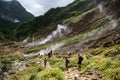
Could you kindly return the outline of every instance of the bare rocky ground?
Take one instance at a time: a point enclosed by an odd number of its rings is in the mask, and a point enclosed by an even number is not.
[[[65,80],[106,80],[101,76],[100,72],[94,71],[95,70],[86,72],[77,71],[79,70],[75,67],[71,68],[69,68],[69,70],[64,72],[64,76]]]

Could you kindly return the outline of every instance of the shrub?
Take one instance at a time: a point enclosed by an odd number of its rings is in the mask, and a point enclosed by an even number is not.
[[[115,77],[116,72],[120,70],[120,68],[113,68],[115,69],[110,68],[108,70],[107,68],[104,72],[103,70],[103,74],[102,72],[103,76],[104,76],[108,79],[106,80],[116,80],[114,79]]]
[[[64,59],[58,58],[51,58],[49,61],[53,68],[60,68],[61,70],[65,70],[65,63]]]
[[[35,80],[63,80],[62,70],[61,72],[61,70],[57,68],[52,68],[54,69],[46,69],[38,73],[36,77],[35,76]]]
[[[43,69],[39,66],[35,66],[33,67],[29,67],[23,71],[21,71],[15,74],[11,75],[8,79],[9,80],[34,80],[38,72],[42,71]]]

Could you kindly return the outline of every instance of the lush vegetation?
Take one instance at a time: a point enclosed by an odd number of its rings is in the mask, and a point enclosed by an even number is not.
[[[120,66],[119,68],[120,64],[119,62],[120,58],[120,45],[113,45],[115,46],[107,47],[101,47],[93,49],[90,50],[83,53],[82,54],[83,58],[84,56],[84,60],[82,64],[81,72],[84,72],[92,70],[99,71],[100,71],[103,77],[105,77],[106,80],[114,80],[115,78],[119,79],[120,77],[120,75],[119,74],[115,74],[120,71]],[[49,61],[52,66],[55,67],[59,68],[64,71],[65,69],[65,64],[64,60],[65,62],[64,58],[59,57],[62,56],[63,56],[63,57],[67,55],[63,54],[56,54],[58,55],[54,58],[51,58]],[[77,65],[77,54],[73,54],[72,57],[69,58],[70,62],[70,67],[76,67]]]
[[[13,36],[13,33],[12,33],[15,28],[19,25],[21,24],[19,23],[23,23],[23,22],[32,20],[34,17],[34,16],[25,10],[23,6],[22,8],[22,5],[17,1],[10,2],[6,2],[1,0],[0,3],[0,8],[1,6],[0,13],[0,32],[4,34],[9,36],[10,37],[7,37],[5,36],[6,39],[4,39],[0,37],[0,43],[2,41],[6,42],[4,40],[8,39],[11,40],[10,38],[13,38],[11,36]],[[19,20],[18,22],[16,21]]]
[[[116,75],[116,73],[120,71],[120,66],[119,68],[120,64],[119,62],[120,58],[120,45],[114,45],[116,46],[106,47],[102,47],[94,49],[91,50],[84,53],[84,54],[89,55],[90,55],[89,59],[84,58],[86,59],[84,60],[82,68],[84,68],[81,70],[85,71],[93,69],[99,71],[101,71],[102,75],[107,79],[105,80],[114,80],[116,76],[118,77],[116,78],[120,78],[120,76]]]
[[[43,70],[42,69],[40,66],[34,66],[32,67],[27,67],[27,69],[25,69],[25,71],[18,72],[17,74],[14,74],[9,77],[8,80],[15,80],[13,79],[22,80],[34,80],[37,74],[38,73]]]
[[[7,80],[15,80],[13,79],[20,80],[64,80],[65,75],[63,73],[67,72],[65,66],[65,57],[68,56],[68,52],[72,53],[68,60],[70,61],[69,66],[70,70],[68,70],[68,72],[73,70],[74,69],[78,71],[78,75],[82,77],[81,72],[83,76],[87,76],[86,72],[90,71],[94,71],[99,72],[101,76],[107,80],[119,80],[120,78],[120,48],[120,43],[119,32],[120,28],[118,28],[108,33],[111,33],[107,36],[107,31],[105,37],[104,35],[100,35],[100,38],[96,37],[96,34],[100,34],[105,31],[106,29],[111,28],[111,20],[110,20],[113,15],[111,16],[104,16],[104,15],[101,17],[99,12],[97,8],[93,8],[93,5],[95,0],[77,0],[65,7],[59,8],[55,8],[51,9],[46,13],[44,15],[40,16],[29,22],[26,22],[22,24],[14,30],[14,35],[21,40],[28,36],[38,36],[34,38],[36,40],[39,38],[43,37],[43,33],[45,36],[51,32],[55,28],[56,24],[61,23],[65,23],[69,25],[73,25],[72,29],[73,27],[74,31],[69,35],[63,39],[58,41],[51,42],[44,45],[36,46],[27,49],[23,47],[21,47],[20,43],[17,44],[13,43],[7,44],[0,46],[0,73],[2,73],[12,68],[12,62],[16,61],[18,63],[22,63],[22,62],[26,63],[25,67],[22,71],[18,70],[17,69],[15,73],[10,74],[10,75]],[[51,58],[48,58],[47,57],[49,56],[46,55],[40,55],[28,57],[24,57],[20,55],[24,52],[29,55],[29,53],[36,52],[40,50],[48,48],[52,45],[56,44],[57,43],[63,43],[66,50],[66,52],[62,51],[62,49],[57,52],[54,52],[54,53]],[[81,54],[84,59],[80,70],[77,69],[77,65],[79,49],[84,48],[84,44],[86,49],[86,47],[87,47],[86,51]],[[3,33],[0,33],[0,39],[4,40],[5,38],[10,36]],[[46,57],[48,59],[47,60],[47,65],[45,69],[44,65],[44,61]],[[88,39],[88,43],[85,41],[86,43],[83,42],[83,46],[82,47],[80,42],[84,41]],[[105,44],[100,44],[96,46],[96,42],[102,42]],[[115,36],[111,34],[115,33]],[[21,54],[20,54],[16,52],[21,52]],[[67,48],[69,49],[67,52]],[[25,49],[24,51],[21,49]],[[15,51],[14,53],[13,55],[13,51]],[[75,29],[80,29],[78,30]],[[77,33],[75,32],[78,31]],[[109,42],[106,41],[108,40]],[[90,43],[95,43],[93,44]],[[78,46],[76,47],[73,46]]]
[[[83,53],[82,54],[83,58],[84,56],[84,60],[82,64],[81,72],[84,72],[92,70],[99,71],[100,71],[103,77],[105,77],[106,80],[114,80],[116,78],[120,79],[118,78],[120,77],[119,74],[115,74],[120,71],[120,66],[119,68],[120,64],[119,62],[120,58],[120,45],[113,45],[115,46],[105,47],[101,47],[93,49],[90,50]],[[33,67],[34,69],[30,68],[26,68],[26,70],[13,75],[10,75],[12,76],[8,79],[10,80],[16,77],[19,80],[23,79],[22,78],[22,77],[19,76],[24,76],[26,80],[31,80],[30,78],[32,78],[32,80],[39,80],[39,79],[42,80],[46,79],[51,80],[51,79],[54,80],[61,80],[65,79],[63,77],[62,70],[64,73],[65,69],[65,61],[64,57],[68,55],[65,53],[60,53],[62,54],[58,53],[60,54],[54,54],[54,57],[53,57],[48,60],[52,68],[50,70],[49,68],[47,69],[40,68],[40,66],[36,68]],[[75,52],[74,55],[73,53],[69,59],[70,61],[69,68],[76,67],[77,67],[77,55]],[[32,72],[29,71],[34,71],[34,73]],[[35,71],[33,70],[35,69]]]
[[[54,69],[46,69],[42,71],[37,74],[34,80],[63,80],[63,75],[61,70],[57,68],[52,68]]]
[[[77,16],[93,8],[94,7],[93,2],[94,4],[94,0],[93,1],[87,0],[89,1],[83,0],[77,0],[67,6],[66,7],[58,8],[60,7],[56,8],[53,8],[51,9],[43,15],[35,18],[33,21],[21,24],[21,25],[14,30],[14,34],[17,38],[21,39],[26,38],[29,34],[29,36],[35,33],[35,34],[39,34],[37,33],[41,34],[39,36],[43,34],[47,34],[52,30],[53,30],[58,23],[62,23],[63,21],[64,20],[70,18],[74,17],[72,16]],[[88,5],[90,6],[85,6]]]

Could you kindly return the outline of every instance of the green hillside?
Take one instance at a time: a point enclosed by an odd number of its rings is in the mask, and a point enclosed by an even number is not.
[[[8,37],[13,36],[12,34],[14,33],[12,33],[15,28],[19,25],[24,22],[30,21],[30,20],[34,19],[34,17],[31,13],[27,12],[23,6],[16,0],[8,1],[1,0],[0,3],[0,32],[4,33],[5,34],[10,36]]]
[[[51,9],[43,15],[35,18],[33,21],[26,23],[24,23],[14,30],[14,35],[15,33],[16,37],[20,38],[20,37],[24,37],[24,38],[28,36],[28,34],[31,35],[34,33],[39,34],[45,34],[46,31],[50,31],[55,28],[58,23],[62,23],[63,21],[64,20],[71,17],[80,15],[81,14],[84,12],[89,10],[93,8],[95,3],[95,1],[93,0],[94,1],[88,0],[77,0],[67,6],[65,7],[60,8],[62,7],[60,7]],[[45,30],[40,30],[42,28]],[[23,28],[24,30],[24,31],[22,30]],[[22,36],[21,35],[22,33]]]
[[[0,79],[13,80],[119,80],[120,78],[120,22],[120,0],[75,0],[74,2],[64,7],[53,8],[51,9],[43,15],[36,18],[29,22],[25,22],[17,27],[13,32],[14,36],[13,37],[18,39],[18,41],[23,41],[21,42],[12,42],[1,44],[0,49],[0,75]],[[80,54],[83,58],[83,60],[80,68],[78,70],[78,54]],[[66,68],[65,57],[68,57],[69,62],[68,69]],[[2,33],[0,33],[0,38],[4,40],[6,38],[5,37],[1,35],[9,36]],[[52,56],[53,57],[49,58],[48,53],[51,52],[52,50]],[[47,61],[46,66],[44,65],[45,60]],[[61,27],[63,28],[58,28]]]

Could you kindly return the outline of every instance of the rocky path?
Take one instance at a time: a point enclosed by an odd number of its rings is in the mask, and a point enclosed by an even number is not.
[[[72,67],[67,70],[63,71],[64,79],[65,80],[105,80],[104,77],[102,77],[100,72],[98,71],[92,70],[84,72],[80,72],[82,71],[77,69],[79,68],[75,67]],[[47,68],[48,69],[52,69],[51,64],[47,61],[46,69]],[[42,67],[44,67],[44,61],[43,59],[41,63]]]
[[[51,69],[52,68],[49,62],[47,60],[46,68]],[[43,59],[41,63],[42,67],[44,67],[44,63]]]
[[[74,68],[70,68],[66,71],[64,71],[63,75],[64,73],[64,79],[67,80],[74,80],[76,79],[74,78],[79,76],[79,72],[76,67],[72,67]]]
[[[78,80],[106,80],[101,76],[100,72],[94,71],[88,71],[86,72],[78,74],[80,75]]]
[[[52,68],[49,62],[47,62],[46,68],[51,69]]]
[[[105,80],[100,74],[99,72],[95,71],[89,71],[82,73],[75,67],[71,68],[70,67],[68,71],[64,71],[63,75],[64,73],[64,79],[67,80]]]

